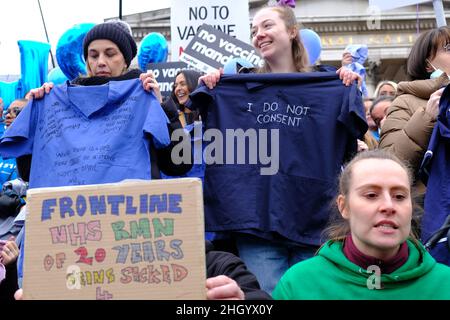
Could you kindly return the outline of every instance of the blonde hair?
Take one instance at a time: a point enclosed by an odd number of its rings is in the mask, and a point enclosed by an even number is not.
[[[374,92],[374,97],[375,99],[378,98],[380,89],[385,85],[389,85],[394,88],[395,92],[395,96],[397,93],[397,88],[398,86],[396,82],[386,80],[384,81],[379,82]]]
[[[379,143],[378,142],[370,131],[368,130],[365,134],[363,140],[367,145],[369,149],[369,150],[373,150],[378,148]]]
[[[268,5],[259,10],[262,10],[268,8],[278,13],[280,17],[284,22],[287,30],[294,29],[296,34],[292,41],[291,50],[295,68],[296,68],[297,72],[307,72],[311,70],[309,66],[309,59],[308,54],[300,38],[299,31],[299,27],[295,15],[294,11],[288,6],[282,5]],[[258,73],[268,73],[272,72],[266,60],[264,64],[261,68],[256,69]]]

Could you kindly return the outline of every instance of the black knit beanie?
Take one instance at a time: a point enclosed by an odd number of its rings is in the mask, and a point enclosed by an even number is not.
[[[125,24],[119,21],[112,21],[99,24],[93,27],[86,35],[83,42],[84,57],[87,62],[88,47],[91,42],[95,40],[102,39],[106,39],[111,41],[116,44],[124,57],[128,68],[132,59],[136,56],[137,52],[137,48],[136,43],[133,38],[130,32]]]

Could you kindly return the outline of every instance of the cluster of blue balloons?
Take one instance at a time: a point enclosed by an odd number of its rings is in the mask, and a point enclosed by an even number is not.
[[[91,23],[83,23],[75,25],[64,33],[58,41],[56,51],[56,56],[59,66],[50,71],[49,75],[49,80],[57,84],[65,82],[67,80],[72,80],[81,75],[86,75],[87,71],[83,53],[83,40],[85,36],[95,24]],[[140,44],[137,56],[139,66],[142,70],[146,70],[147,64],[151,63],[166,62],[168,55],[168,45],[166,40],[162,34],[154,32],[145,36],[142,40]]]

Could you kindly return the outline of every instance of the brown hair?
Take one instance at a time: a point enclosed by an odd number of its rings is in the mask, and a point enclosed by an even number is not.
[[[295,67],[298,72],[306,72],[310,71],[308,54],[300,38],[299,31],[299,27],[295,15],[294,11],[288,6],[284,5],[276,5],[272,6],[268,5],[259,10],[267,8],[277,12],[282,20],[284,21],[287,30],[293,29],[296,31],[296,35],[292,42],[292,54]],[[264,64],[261,68],[256,69],[258,73],[270,73],[271,71],[269,66],[266,60]]]
[[[428,60],[434,59],[439,49],[450,43],[450,27],[444,26],[439,28],[426,31],[419,36],[415,42],[410,52],[407,62],[407,74],[411,80],[426,79],[430,77],[431,72],[428,71],[430,67]]]
[[[371,150],[358,153],[344,168],[341,173],[339,179],[339,190],[338,195],[342,195],[348,198],[352,176],[352,171],[355,164],[363,160],[370,159],[390,160],[400,165],[405,171],[408,177],[410,188],[412,190],[413,181],[413,177],[411,169],[395,155],[385,150],[379,149]],[[336,202],[335,200],[333,205],[335,209],[334,212],[329,221],[328,226],[323,233],[326,238],[335,241],[342,241],[350,232],[350,226],[348,220],[344,219],[337,208]],[[410,238],[416,241],[417,237],[412,227],[410,233]],[[414,199],[413,192],[412,192],[410,197],[413,209],[416,205]],[[415,218],[413,214],[413,221]]]
[[[387,101],[392,102],[394,101],[394,97],[390,96],[381,96],[377,98],[373,102],[369,110],[369,112],[371,115],[376,106],[377,105],[381,102]]]

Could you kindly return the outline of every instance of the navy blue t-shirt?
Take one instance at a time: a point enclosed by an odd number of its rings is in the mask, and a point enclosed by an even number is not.
[[[30,188],[109,183],[129,179],[151,179],[149,145],[150,140],[158,149],[170,143],[167,117],[154,95],[143,90],[140,79],[120,81],[112,81],[104,85],[88,86],[75,86],[66,84],[53,88],[51,92],[42,99],[32,101],[26,106],[3,136],[0,143],[0,154],[4,157],[17,157],[29,154],[33,154],[30,176]]]
[[[440,229],[450,212],[450,149],[449,145],[450,141],[450,87],[447,86],[442,95],[440,102],[440,111],[426,152],[420,169],[422,173],[426,173],[427,187],[424,206],[424,214],[421,220],[421,239],[424,243],[428,241],[433,234]],[[439,262],[450,266],[450,240],[438,243],[429,253]],[[445,234],[442,238],[447,237]]]
[[[363,136],[367,129],[361,94],[356,85],[345,87],[334,72],[279,74],[243,74],[223,77],[212,91],[203,85],[190,95],[193,105],[201,110],[202,118],[206,120],[205,130],[217,129],[223,133],[223,150],[211,154],[216,156],[223,152],[223,164],[207,164],[205,175],[204,196],[206,231],[235,231],[253,234],[266,239],[286,239],[296,243],[316,245],[320,244],[320,234],[329,219],[333,199],[337,192],[336,183],[342,164],[356,152],[357,144],[356,139]],[[274,129],[278,129],[279,139],[272,141],[279,146],[279,167],[277,173],[272,175],[261,175],[261,168],[271,167],[260,155],[255,165],[249,157],[253,147],[232,144],[227,146],[227,129],[241,129],[253,137],[246,140],[258,141],[258,146],[253,151],[253,157],[268,145],[267,155],[277,152],[271,141]],[[245,164],[237,164],[239,150],[245,149]],[[264,141],[264,129],[266,129],[266,138]],[[220,140],[213,140],[209,146]]]

